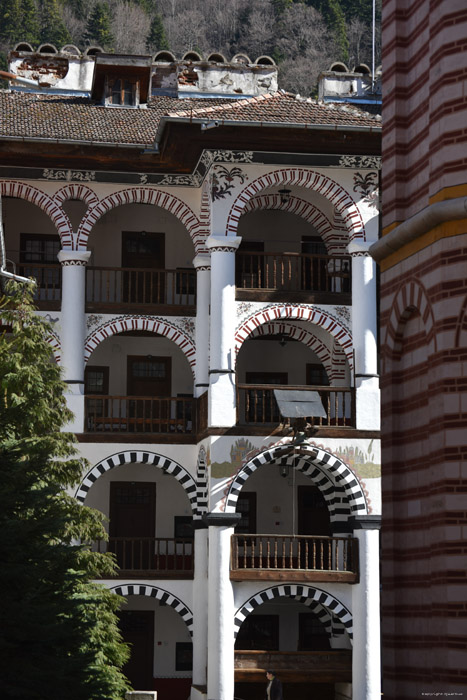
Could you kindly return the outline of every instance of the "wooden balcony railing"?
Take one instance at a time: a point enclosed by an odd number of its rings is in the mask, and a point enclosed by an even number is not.
[[[264,385],[237,384],[237,420],[240,425],[267,425],[280,423],[282,420],[274,394],[274,389],[279,389],[299,391],[308,391],[313,390],[319,392],[326,417],[311,417],[306,420],[316,427],[355,427],[355,389],[348,387],[314,386]]]
[[[47,264],[35,263],[22,264],[17,267],[18,274],[27,278],[31,277],[35,279],[37,283],[34,289],[34,301],[38,304],[39,308],[59,308],[59,304],[61,300],[62,270],[60,264]]]
[[[333,537],[305,535],[234,534],[231,543],[231,579],[242,580],[256,578],[272,579],[271,574],[280,574],[279,578],[289,577],[293,571],[295,580],[304,574],[312,574],[315,580],[327,580],[355,582],[358,575],[358,539],[349,537]]]
[[[123,433],[193,434],[197,431],[194,424],[195,412],[195,399],[183,397],[158,398],[148,397],[88,395],[85,398],[85,432],[96,433],[100,432]]]
[[[126,575],[146,573],[158,577],[183,577],[188,578],[192,576],[194,564],[193,555],[193,539],[185,539],[142,537],[138,538],[122,537],[111,537],[108,542],[97,541],[96,548],[99,552],[106,551],[114,554],[120,570],[118,575],[122,577],[123,571]]]
[[[296,651],[294,652],[253,650],[243,651],[235,650],[235,682],[256,682],[264,684],[265,670],[273,668],[282,682],[295,683],[323,683],[352,682],[352,651],[339,649],[326,651]],[[319,693],[313,696],[319,698]]]
[[[236,257],[236,282],[237,290],[271,291],[293,293],[301,293],[304,298],[306,294],[324,294],[333,296],[351,293],[351,260],[349,256],[331,256],[294,253],[254,252],[246,252],[238,251]]]
[[[110,308],[116,305],[124,307],[155,307],[168,305],[172,307],[195,307],[196,299],[196,274],[195,270],[138,268],[96,267],[91,266],[86,269],[86,307],[92,310]]]

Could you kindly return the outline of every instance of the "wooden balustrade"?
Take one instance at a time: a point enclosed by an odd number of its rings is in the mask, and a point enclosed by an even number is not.
[[[352,650],[338,649],[340,650],[316,651],[293,651],[289,652],[279,651],[250,650],[246,651],[235,650],[235,681],[264,684],[265,670],[273,668],[282,682],[293,683],[320,683],[352,682]]]
[[[97,552],[106,551],[114,554],[120,570],[126,573],[132,573],[150,572],[157,577],[184,575],[189,578],[193,573],[194,562],[193,557],[193,539],[142,537],[137,538],[125,537],[110,537],[108,542],[97,541],[96,546]]]
[[[172,306],[185,307],[195,307],[196,299],[196,273],[194,269],[155,269],[104,267],[89,266],[86,270],[86,305],[88,309],[103,309],[117,305],[124,307]]]
[[[274,394],[274,389],[301,391],[308,391],[313,390],[319,392],[326,417],[311,417],[306,420],[316,427],[355,427],[355,389],[348,387],[268,385],[237,384],[237,420],[240,425],[259,424],[267,425],[273,423],[279,424],[282,420]]]
[[[293,253],[269,252],[244,252],[239,250],[236,255],[236,282],[237,290],[258,290],[312,293],[322,293],[334,295],[351,294],[351,260],[349,256],[335,256]]]
[[[196,431],[193,422],[196,407],[194,398],[179,397],[161,398],[147,397],[89,395],[85,396],[85,426],[86,432],[94,433],[101,432],[124,433],[192,434]]]
[[[253,578],[271,578],[270,573],[277,574],[296,572],[315,574],[333,574],[325,580],[339,580],[355,582],[358,571],[358,542],[356,538],[346,537],[334,537],[303,535],[234,534],[231,543],[231,579],[238,580]]]

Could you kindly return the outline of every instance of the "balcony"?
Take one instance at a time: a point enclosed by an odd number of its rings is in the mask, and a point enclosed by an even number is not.
[[[234,534],[231,541],[231,580],[239,581],[250,580],[285,581],[318,581],[354,583],[358,582],[358,539],[349,537],[335,537],[299,535]]]
[[[351,259],[347,256],[333,256],[295,253],[247,252],[238,251],[236,257],[236,300],[241,301],[279,301],[295,303],[301,302],[327,304],[351,304]]]
[[[118,308],[127,311],[143,311],[147,313],[169,313],[173,315],[195,315],[196,295],[196,273],[194,269],[171,269],[102,267],[91,267],[86,268],[86,312],[111,312]]]
[[[317,428],[327,427],[336,428],[352,428],[356,426],[355,411],[355,389],[350,387],[313,386],[270,385],[237,384],[237,420],[239,425],[252,426],[258,427],[276,425],[283,422],[274,395],[274,389],[301,391],[308,391],[312,389],[319,392],[326,415],[325,417],[311,417],[307,419],[310,424]]]
[[[110,552],[114,554],[119,568],[117,576],[121,578],[135,578],[140,577],[165,579],[169,578],[184,579],[193,579],[194,564],[193,539],[185,539],[142,537],[137,538],[125,537],[111,537],[107,543],[100,541],[95,544],[98,552]]]
[[[59,264],[32,263],[28,265],[22,265],[17,268],[18,274],[27,278],[31,277],[35,279],[37,284],[34,290],[34,300],[38,308],[42,310],[51,310],[55,311],[60,310],[61,302],[62,270]]]
[[[235,682],[261,682],[264,686],[266,670],[273,668],[283,683],[325,683],[352,682],[352,651],[339,649],[341,650],[292,652],[274,651],[235,651]]]

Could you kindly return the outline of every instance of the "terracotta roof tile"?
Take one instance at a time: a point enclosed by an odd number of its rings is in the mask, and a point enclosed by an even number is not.
[[[197,119],[214,118],[222,120],[273,123],[322,124],[326,126],[343,125],[380,126],[374,116],[349,107],[327,105],[297,99],[293,96],[282,92],[241,100],[191,98],[181,99],[164,96],[152,97],[146,109],[128,109],[105,107],[85,97],[57,96],[18,92],[0,91],[0,137],[21,138],[60,139],[98,143],[133,144],[152,144],[161,118],[169,115],[172,119],[192,117]]]

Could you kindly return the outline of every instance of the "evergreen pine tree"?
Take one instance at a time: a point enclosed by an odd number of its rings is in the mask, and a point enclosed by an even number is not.
[[[60,48],[65,44],[71,42],[71,37],[62,19],[60,8],[58,0],[41,0],[41,27],[40,38],[42,43],[50,43]]]
[[[9,298],[3,303],[2,322],[11,329],[11,334],[0,336],[0,514],[2,574],[0,578],[0,650],[1,658],[0,683],[2,700],[121,700],[128,685],[120,670],[128,655],[118,631],[115,612],[120,607],[119,598],[90,579],[113,575],[114,565],[108,556],[93,552],[85,543],[105,537],[100,513],[78,504],[65,490],[75,486],[85,465],[76,456],[72,436],[60,430],[72,418],[64,400],[60,369],[52,359],[47,337],[51,331],[50,326],[34,313],[29,290],[11,284]]]
[[[169,50],[169,45],[166,36],[161,16],[156,12],[151,22],[150,30],[146,44],[148,50],[152,51]]]
[[[0,0],[0,40],[4,43],[11,47],[21,39],[19,32],[21,25],[21,4],[20,0]]]
[[[21,0],[21,41],[25,41],[34,46],[40,43],[40,23],[36,3],[32,0]]]
[[[105,2],[97,2],[88,20],[85,36],[86,42],[91,45],[96,44],[107,50],[113,49],[114,39],[111,30],[111,15],[109,5]]]

